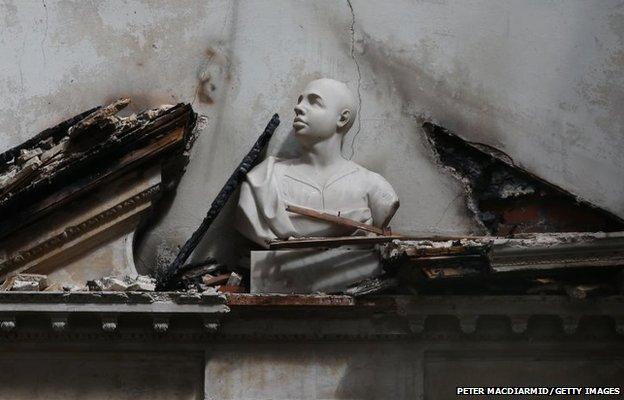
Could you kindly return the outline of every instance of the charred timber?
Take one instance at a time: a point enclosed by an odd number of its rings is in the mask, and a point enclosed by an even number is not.
[[[16,170],[21,171],[20,164],[28,154],[37,154],[31,157],[39,157],[34,169],[27,177],[16,184],[14,180],[7,185],[0,184],[0,218],[4,221],[0,226],[0,238],[34,221],[94,188],[119,176],[127,171],[155,158],[163,159],[182,152],[189,140],[196,120],[196,115],[189,104],[183,104],[151,110],[126,118],[116,117],[115,113],[127,105],[128,100],[122,99],[110,105],[90,110],[39,134],[32,139],[0,155],[0,177]]]
[[[266,146],[280,122],[278,114],[274,114],[262,133],[249,152],[234,171],[216,197],[213,201],[205,217],[199,227],[185,243],[172,263],[162,274],[159,280],[158,289],[163,290],[170,288],[175,283],[173,278],[183,266],[186,261],[214,221],[231,196],[236,190],[245,178],[248,172],[255,166],[259,159],[261,152]]]

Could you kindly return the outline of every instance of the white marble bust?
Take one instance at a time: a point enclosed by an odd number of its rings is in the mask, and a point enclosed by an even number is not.
[[[293,126],[295,135],[301,146],[301,157],[293,159],[280,159],[270,156],[248,173],[246,182],[242,184],[238,206],[236,224],[239,231],[248,238],[265,247],[270,240],[295,237],[344,236],[355,234],[355,229],[313,219],[286,211],[286,205],[301,206],[337,215],[382,228],[386,227],[399,206],[399,200],[391,185],[380,175],[342,157],[341,152],[342,139],[351,127],[356,117],[355,99],[352,93],[344,83],[330,79],[320,79],[310,82],[296,102]]]

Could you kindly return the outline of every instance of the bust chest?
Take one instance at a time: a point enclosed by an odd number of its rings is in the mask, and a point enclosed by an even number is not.
[[[293,168],[283,165],[276,168],[276,179],[280,196],[287,203],[330,212],[347,212],[354,209],[368,208],[367,184],[363,176],[363,171],[356,167],[348,168],[338,172],[329,177],[323,185],[317,182],[313,176],[301,174]]]

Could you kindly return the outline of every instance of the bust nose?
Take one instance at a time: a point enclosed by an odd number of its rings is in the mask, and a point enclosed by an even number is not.
[[[298,116],[302,115],[304,114],[304,110],[300,107],[300,104],[297,104],[294,108],[295,115]]]

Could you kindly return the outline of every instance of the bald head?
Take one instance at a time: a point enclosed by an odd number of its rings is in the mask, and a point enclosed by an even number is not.
[[[325,95],[324,98],[331,98],[331,100],[340,111],[349,110],[350,115],[349,120],[345,126],[341,129],[343,133],[349,130],[355,120],[357,111],[355,98],[352,92],[346,84],[337,80],[326,78],[322,78],[310,82],[306,87],[306,91],[318,91]]]
[[[345,134],[353,124],[356,116],[355,100],[353,94],[344,83],[331,79],[324,78],[310,82],[300,95],[294,109],[295,117],[293,124],[296,133],[301,140],[309,144],[325,140],[335,134]]]

